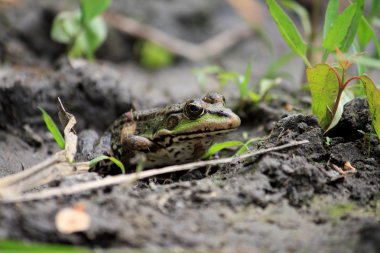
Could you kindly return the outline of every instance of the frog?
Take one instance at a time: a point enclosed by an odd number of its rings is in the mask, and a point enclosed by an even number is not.
[[[103,155],[112,156],[118,159],[124,164],[126,168],[135,168],[137,163],[142,159],[144,169],[157,168],[177,164],[181,164],[199,160],[213,143],[216,137],[227,133],[237,129],[241,123],[240,117],[230,109],[226,107],[226,102],[224,96],[218,93],[213,92],[207,94],[202,98],[195,98],[179,103],[173,104],[158,108],[138,111],[129,111],[124,113],[121,117],[114,121],[111,125],[100,138],[95,148],[94,156]]]

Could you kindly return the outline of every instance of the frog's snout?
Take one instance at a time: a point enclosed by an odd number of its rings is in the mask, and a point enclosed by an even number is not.
[[[229,123],[228,123],[230,128],[233,129],[239,127],[241,123],[241,121],[240,117],[231,111],[231,112],[228,118],[229,118]]]

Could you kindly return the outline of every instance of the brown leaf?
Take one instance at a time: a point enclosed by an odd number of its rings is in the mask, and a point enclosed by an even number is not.
[[[72,233],[85,231],[90,227],[91,219],[89,215],[84,211],[84,208],[75,207],[73,208],[64,208],[62,209],[56,214],[55,219],[55,224],[57,229],[60,233],[67,234],[72,234]]]

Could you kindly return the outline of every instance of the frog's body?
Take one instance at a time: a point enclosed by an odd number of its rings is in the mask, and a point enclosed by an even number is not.
[[[115,121],[100,140],[100,145],[102,152],[120,159],[127,166],[133,164],[136,156],[143,154],[147,160],[144,163],[144,168],[158,167],[167,165],[184,163],[198,159],[205,153],[212,143],[215,136],[228,132],[237,128],[240,124],[240,118],[224,105],[224,97],[216,93],[206,95],[203,99],[197,99],[156,109],[141,111],[128,112],[122,115],[119,119]]]

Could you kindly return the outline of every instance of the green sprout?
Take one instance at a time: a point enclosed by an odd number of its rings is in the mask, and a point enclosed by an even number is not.
[[[105,23],[101,16],[102,12],[107,9],[111,2],[111,0],[80,0],[80,9],[73,11],[65,11],[58,14],[53,22],[51,33],[52,39],[58,42],[69,45],[68,56],[73,58],[85,56],[90,59],[93,58],[95,50],[104,42],[107,35],[107,28]]]
[[[203,156],[202,159],[206,159],[225,149],[227,149],[233,147],[241,147],[236,151],[235,155],[240,155],[244,154],[249,151],[250,151],[250,147],[253,143],[262,139],[261,137],[257,138],[254,138],[250,139],[245,142],[238,141],[234,140],[230,141],[227,141],[220,143],[213,144]]]
[[[253,64],[249,63],[243,75],[239,73],[234,71],[229,71],[215,65],[207,66],[203,68],[197,69],[193,71],[198,81],[204,90],[207,85],[207,78],[211,76],[215,77],[219,83],[222,89],[228,84],[232,84],[237,86],[239,90],[240,96],[240,101],[244,102],[248,101],[254,105],[264,100],[267,98],[269,91],[277,85],[280,79],[272,79],[268,77],[271,75],[286,61],[283,58],[281,63],[276,62],[278,66],[271,66],[271,69],[260,79],[258,83],[251,85],[252,80],[251,75],[252,65]],[[291,59],[290,57],[287,57],[287,61]]]
[[[379,59],[380,57],[380,45],[371,26],[363,13],[364,0],[355,0],[339,15],[339,0],[330,0],[328,4],[324,20],[322,46],[323,52],[323,56],[320,63],[312,66],[308,58],[308,45],[303,39],[294,23],[275,0],[267,0],[267,5],[272,16],[285,41],[289,46],[298,56],[302,58],[307,66],[306,73],[309,86],[312,98],[312,111],[317,116],[320,127],[326,132],[335,126],[340,120],[343,110],[343,106],[353,98],[353,94],[346,87],[353,82],[360,82],[363,86],[363,92],[366,96],[368,101],[373,127],[380,139],[380,92],[369,76],[363,74],[364,68],[363,66],[358,67],[358,75],[350,77],[348,77],[347,71],[353,63],[353,59],[347,59],[341,51],[346,52],[351,48],[355,51],[357,47],[354,42],[356,37],[359,42],[359,49],[363,50],[369,41],[373,40],[375,44]],[[325,63],[331,53],[336,51],[338,61],[338,65],[332,65]]]
[[[54,121],[51,117],[43,108],[39,107],[37,108],[41,111],[43,118],[43,119],[49,131],[53,136],[55,140],[59,147],[63,150],[65,147],[65,141],[60,131]]]
[[[168,51],[164,48],[152,42],[146,41],[139,43],[138,46],[140,57],[140,64],[145,68],[154,70],[163,68],[168,66],[171,65],[174,59],[173,54]]]
[[[125,175],[125,168],[122,162],[119,160],[117,158],[103,155],[102,155],[95,158],[90,161],[90,168],[94,167],[97,163],[103,160],[109,160],[113,162],[118,167],[119,167],[123,175],[124,173]]]
[[[239,141],[227,141],[225,142],[213,144],[203,156],[203,157],[201,158],[206,159],[214,155],[218,152],[224,149],[231,148],[229,147],[243,146],[244,144],[243,142]]]

